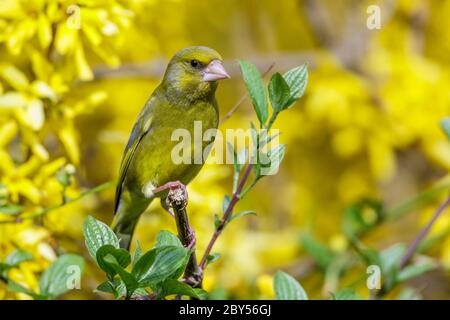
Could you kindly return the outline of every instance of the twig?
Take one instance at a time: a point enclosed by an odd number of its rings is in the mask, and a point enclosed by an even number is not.
[[[241,192],[250,174],[252,168],[251,161],[247,166],[244,172],[240,182],[236,190],[233,194],[229,204],[220,222],[212,236],[204,253],[200,263],[200,267],[203,271],[206,267],[207,257],[209,256],[214,245],[217,239],[222,232],[230,217],[236,204],[240,198]]]
[[[399,271],[405,268],[407,264],[420,245],[431,229],[436,221],[441,215],[450,203],[450,194],[446,199],[438,208],[427,224],[420,232],[418,235],[411,243],[408,247],[405,253],[401,259],[399,265]],[[374,299],[378,299],[388,293],[388,289],[384,284],[381,289],[373,296]]]
[[[177,228],[179,238],[184,246],[190,248],[192,252],[184,273],[185,282],[195,288],[201,288],[202,285],[203,275],[202,269],[198,266],[195,251],[195,235],[193,229],[190,227],[188,217],[186,210],[186,201],[185,194],[181,188],[170,189],[168,196],[168,200],[174,212]]]
[[[423,240],[429,232],[436,221],[440,216],[443,212],[446,207],[450,204],[450,196],[448,196],[444,202],[440,205],[436,211],[425,227],[422,229],[418,235],[409,246],[401,260],[399,266],[400,270],[404,268]]]
[[[226,115],[221,119],[220,124],[224,123],[227,120],[234,114],[247,98],[249,94],[245,93],[239,99]],[[275,62],[274,62],[270,64],[270,65],[262,75],[262,77],[264,77],[272,70],[275,65]]]

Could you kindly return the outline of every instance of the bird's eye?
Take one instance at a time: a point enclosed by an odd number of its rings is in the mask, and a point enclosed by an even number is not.
[[[190,61],[190,65],[195,68],[197,68],[200,64],[198,60],[194,59]]]

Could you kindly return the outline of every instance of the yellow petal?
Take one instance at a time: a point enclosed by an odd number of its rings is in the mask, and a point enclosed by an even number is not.
[[[381,181],[385,181],[391,178],[395,174],[396,168],[396,159],[395,154],[391,146],[389,146],[384,142],[374,138],[371,138],[369,142],[368,148],[370,165],[373,173],[376,178]]]
[[[36,74],[37,78],[42,80],[47,81],[49,77],[49,75],[52,71],[53,68],[43,55],[42,53],[36,50],[33,50],[30,55],[32,68],[34,73]]]
[[[56,35],[55,40],[56,48],[59,53],[63,55],[65,55],[74,49],[78,39],[78,35],[77,30],[69,28],[67,24],[66,23],[62,23],[58,29]]]
[[[22,113],[22,116],[25,121],[32,129],[37,130],[41,129],[44,123],[45,119],[44,107],[42,101],[38,99],[32,99],[28,104],[25,109],[25,111],[26,112]]]
[[[14,88],[18,90],[24,90],[28,87],[29,83],[29,82],[25,74],[13,65],[8,63],[0,63],[0,77],[1,77],[9,84]]]
[[[83,48],[81,44],[78,44],[76,49],[75,56],[75,61],[78,74],[81,80],[92,80],[93,78],[93,74],[91,69],[87,62],[85,57]]]
[[[48,48],[51,42],[52,38],[52,33],[51,26],[50,22],[46,16],[42,14],[40,14],[38,20],[38,37],[41,47],[44,49]]]
[[[4,146],[9,144],[13,138],[17,135],[18,129],[17,123],[11,120],[1,125],[0,130],[0,147],[4,147]]]
[[[31,91],[39,97],[42,98],[47,98],[55,102],[56,98],[56,97],[55,93],[51,87],[44,82],[39,80],[32,82],[31,89]]]
[[[79,163],[79,159],[80,157],[78,143],[76,135],[76,131],[74,129],[72,125],[66,125],[60,130],[58,134],[60,139],[63,144],[71,162],[75,164],[75,165]]]
[[[10,109],[21,108],[25,106],[27,102],[26,96],[21,93],[17,92],[8,92],[0,96],[0,112],[2,108],[3,109]]]

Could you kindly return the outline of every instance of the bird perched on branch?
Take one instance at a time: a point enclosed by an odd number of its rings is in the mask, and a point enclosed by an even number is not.
[[[217,81],[229,77],[222,64],[222,58],[216,51],[206,47],[196,46],[183,49],[174,55],[168,65],[163,79],[144,106],[135,123],[123,154],[116,191],[115,206],[115,215],[112,226],[120,241],[121,248],[129,249],[133,232],[140,216],[154,198],[160,197],[162,206],[168,209],[165,199],[167,195],[167,189],[175,187],[182,187],[190,182],[198,173],[203,163],[179,163],[172,158],[172,151],[178,142],[172,140],[172,133],[178,129],[188,130],[192,138],[194,130],[194,122],[201,121],[202,131],[218,127],[218,108],[215,96]],[[191,149],[192,160],[194,155]],[[202,149],[207,145],[203,144]]]

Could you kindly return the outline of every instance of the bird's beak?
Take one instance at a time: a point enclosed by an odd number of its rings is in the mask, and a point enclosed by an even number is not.
[[[230,78],[230,77],[219,60],[212,60],[214,61],[210,62],[204,70],[203,76],[203,80],[206,81],[215,81],[223,79]]]

